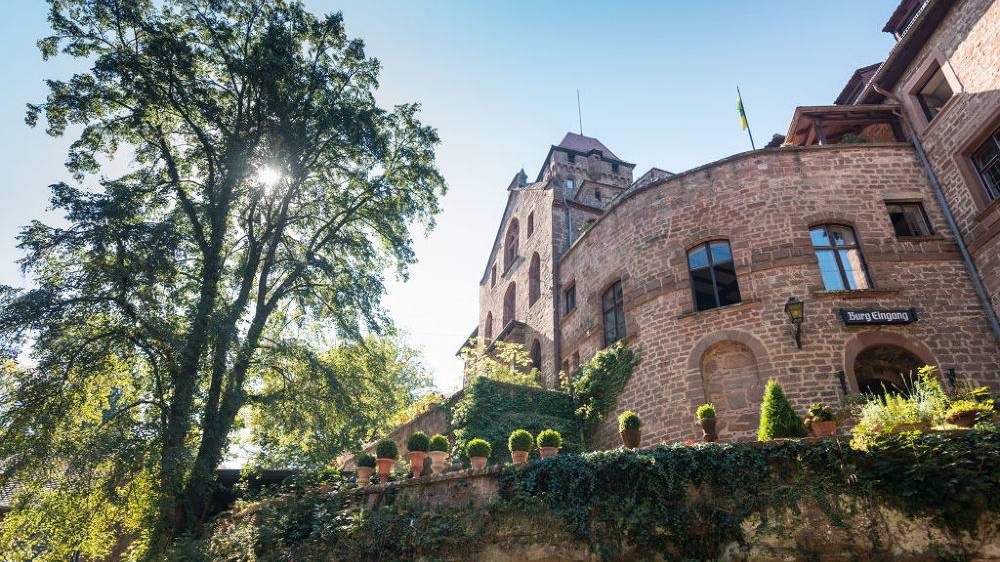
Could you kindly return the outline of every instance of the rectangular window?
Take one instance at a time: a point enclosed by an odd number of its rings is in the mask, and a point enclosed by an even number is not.
[[[932,121],[939,111],[952,96],[953,92],[945,76],[940,67],[938,66],[921,88],[917,91],[916,96],[921,107],[928,122]]]
[[[871,287],[863,258],[852,228],[840,225],[823,225],[811,229],[811,238],[819,266],[825,289],[829,291],[854,290],[867,289]]]
[[[575,284],[564,290],[564,315],[566,315],[573,311],[576,307],[576,303]]]
[[[741,302],[741,298],[730,246],[727,241],[721,240],[702,244],[688,252],[688,264],[696,310],[705,310]]]
[[[988,197],[990,201],[1000,198],[1000,129],[997,129],[986,141],[973,152],[972,157],[975,168],[981,179]]]
[[[922,204],[918,202],[910,203],[887,203],[887,210],[895,232],[898,237],[913,237],[928,236],[933,234],[930,224]]]
[[[623,294],[621,281],[618,281],[602,295],[602,310],[604,330],[604,347],[609,346],[616,342],[625,338],[625,325],[623,303]]]

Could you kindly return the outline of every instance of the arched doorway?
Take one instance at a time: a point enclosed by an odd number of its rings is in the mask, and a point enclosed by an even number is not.
[[[859,392],[864,394],[881,395],[890,393],[899,394],[906,394],[917,374],[918,369],[927,363],[913,353],[901,347],[894,345],[874,345],[863,350],[857,354],[854,363],[854,370]]]

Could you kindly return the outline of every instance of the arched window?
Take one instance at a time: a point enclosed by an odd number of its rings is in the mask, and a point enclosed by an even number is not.
[[[497,273],[496,264],[494,263],[491,268],[491,288],[495,286],[496,282],[496,275]]]
[[[540,295],[540,259],[539,255],[536,251],[532,256],[529,268],[529,306],[533,305],[538,299]]]
[[[506,327],[511,321],[515,320],[516,304],[516,284],[511,281],[504,295],[503,322],[503,327]]]
[[[532,367],[540,371],[542,367],[542,355],[540,343],[537,339],[533,341],[531,346],[530,353],[532,363]]]
[[[688,265],[695,305],[697,310],[706,310],[740,302],[741,298],[730,246],[726,240],[706,242],[688,251]]]
[[[518,221],[515,218],[510,224],[507,231],[504,255],[504,272],[508,271],[518,256],[518,249],[519,227]]]
[[[533,212],[529,214],[527,220],[526,233],[526,237],[530,237],[534,231],[534,217]]]
[[[854,230],[848,226],[827,224],[811,228],[811,239],[817,258],[825,289],[831,291],[867,289],[871,287],[865,263]]]
[[[622,285],[619,280],[605,292],[602,297],[602,310],[604,330],[604,347],[609,346],[616,342],[625,338],[625,324],[623,304],[623,294]],[[576,360],[578,363],[578,356]]]
[[[488,342],[492,340],[493,334],[493,320],[492,313],[488,312],[485,323],[483,335],[485,340]]]

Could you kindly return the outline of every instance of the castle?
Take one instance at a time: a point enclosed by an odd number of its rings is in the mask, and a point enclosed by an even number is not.
[[[898,40],[883,62],[857,70],[832,105],[797,107],[784,140],[677,174],[654,168],[636,178],[634,167],[595,138],[569,133],[551,148],[534,180],[522,170],[509,182],[507,203],[480,281],[480,320],[472,336],[524,344],[547,386],[556,386],[559,370],[568,372],[606,346],[622,339],[641,348],[644,358],[619,399],[619,408],[636,410],[644,419],[643,445],[695,437],[694,408],[707,401],[716,404],[722,440],[753,437],[764,383],[776,378],[800,411],[816,400],[837,405],[846,394],[904,386],[901,375],[925,364],[935,365],[949,382],[966,380],[1000,387],[1000,133],[1000,3],[996,0],[903,0],[883,29]],[[599,431],[598,444],[618,442],[611,417]]]

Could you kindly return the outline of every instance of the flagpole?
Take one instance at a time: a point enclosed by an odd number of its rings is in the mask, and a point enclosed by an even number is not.
[[[738,97],[740,100],[741,106],[743,110],[743,117],[747,124],[747,130],[748,134],[751,144],[752,150],[756,150],[752,135],[751,129],[749,124],[749,120],[746,114],[745,103],[744,105],[742,101],[742,97],[738,85],[737,87]]]

